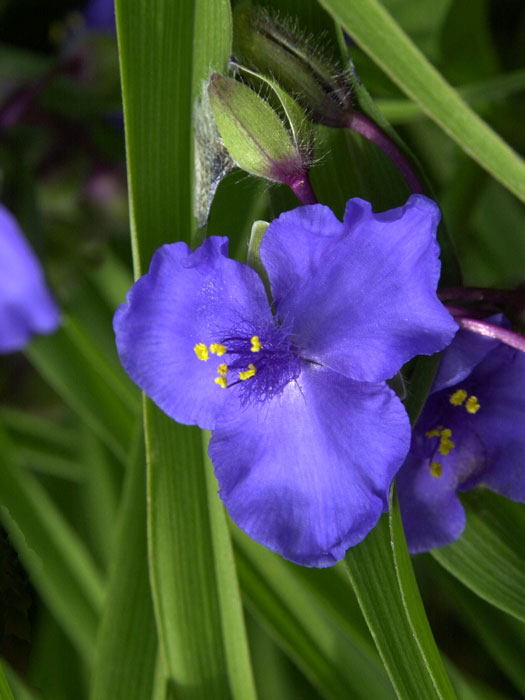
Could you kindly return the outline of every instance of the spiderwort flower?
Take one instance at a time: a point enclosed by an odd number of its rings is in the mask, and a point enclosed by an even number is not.
[[[436,205],[424,196],[412,196],[404,207],[374,215],[368,202],[355,198],[348,202],[343,223],[325,205],[308,205],[285,213],[270,224],[260,245],[260,255],[270,280],[275,314],[271,310],[262,281],[252,268],[227,258],[227,238],[209,237],[194,253],[182,242],[163,246],[155,253],[149,272],[136,282],[113,319],[120,359],[133,380],[170,416],[180,422],[213,430],[209,450],[224,502],[233,520],[254,539],[299,564],[322,567],[332,565],[373,528],[387,504],[388,488],[409,449],[410,429],[403,405],[385,382],[413,355],[433,353],[449,344],[457,328],[455,323],[435,294],[440,267],[435,232],[440,215]]]
[[[39,262],[20,229],[14,217],[4,206],[0,206],[0,353],[9,353],[25,348],[34,333],[50,333],[56,330],[60,322],[60,313],[45,283],[43,272]]]
[[[409,455],[397,478],[401,510],[410,552],[415,553],[450,544],[461,535],[465,526],[465,512],[456,491],[466,491],[481,485],[514,500],[525,502],[525,471],[523,467],[525,448],[525,354],[498,341],[461,330],[442,355],[431,393],[414,431]],[[489,320],[500,325],[505,323],[503,316],[499,315]]]

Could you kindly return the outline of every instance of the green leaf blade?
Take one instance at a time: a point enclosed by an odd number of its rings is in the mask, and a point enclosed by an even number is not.
[[[91,700],[151,700],[157,652],[157,639],[149,581],[147,562],[145,485],[146,481],[144,446],[141,440],[129,462],[127,482],[123,496],[108,583],[107,596],[99,628],[92,679]]]
[[[37,482],[13,462],[11,448],[4,436],[0,433],[0,448],[3,460],[0,476],[1,511],[2,521],[10,535],[25,566],[30,574],[33,583],[59,623],[88,663],[92,658],[99,615],[102,607],[104,592],[103,580],[84,545]]]
[[[392,549],[399,586],[406,614],[413,632],[416,643],[420,651],[423,662],[426,667],[439,696],[443,698],[454,697],[454,692],[435,642],[421,599],[409,553],[404,532],[396,489],[393,487],[390,505],[389,518]]]
[[[10,687],[7,679],[1,664],[0,665],[0,700],[14,700],[13,694]]]
[[[93,430],[118,458],[125,461],[140,406],[139,395],[128,381],[122,370],[114,368],[102,351],[90,338],[87,330],[80,325],[76,319],[68,316],[64,319],[63,328],[53,335],[35,339],[26,351],[29,358],[39,372],[73,409]]]
[[[419,592],[410,585],[410,573],[404,571],[399,578],[399,565],[405,567],[405,563],[397,561],[394,552],[399,546],[399,531],[397,525],[390,531],[388,518],[385,514],[363,542],[348,551],[345,560],[346,568],[372,635],[398,696],[402,700],[417,700],[421,698],[455,698],[454,692],[443,669],[432,639],[421,617]]]
[[[152,3],[117,0],[117,22],[120,47],[129,178],[133,257],[137,276],[147,270],[152,254],[160,245],[176,240],[192,241],[195,225],[192,211],[193,155],[192,112],[202,84],[212,68],[224,70],[230,51],[231,21],[228,3],[224,0],[205,2],[156,0]],[[144,399],[147,463],[149,572],[162,664],[156,668],[155,690],[168,686],[176,697],[251,698],[251,692],[245,684],[242,696],[228,660],[230,641],[224,630],[241,628],[239,605],[225,606],[222,596],[228,584],[216,564],[216,551],[226,551],[228,533],[218,526],[212,531],[210,495],[202,449],[202,439],[198,428],[179,426],[148,400]],[[236,662],[249,668],[246,647]],[[215,507],[222,507],[215,494]]]
[[[336,699],[346,697],[364,700],[371,698],[392,698],[393,692],[387,678],[380,667],[377,657],[367,642],[363,642],[358,634],[348,635],[348,624],[345,628],[335,620],[331,609],[322,604],[317,594],[306,587],[303,580],[312,572],[289,563],[251,540],[235,528],[235,550],[242,590],[246,603],[253,613],[324,697]],[[345,596],[353,596],[349,588]]]
[[[191,238],[192,225],[191,206],[191,98],[192,81],[191,60],[191,46],[194,24],[194,4],[186,0],[175,3],[158,0],[136,3],[125,0],[117,0],[116,7],[126,138],[134,267],[137,276],[145,272],[154,251],[168,241]],[[168,187],[171,194],[168,207],[166,203]]]
[[[525,622],[525,551],[523,545],[525,538],[525,507],[489,491],[465,493],[462,498],[467,514],[467,523],[464,533],[457,541],[446,547],[431,551],[434,558],[451,573],[481,597],[502,610]]]
[[[232,696],[238,700],[246,698],[256,698],[253,674],[251,667],[245,627],[242,611],[242,605],[233,552],[225,511],[218,495],[218,486],[211,461],[205,455],[205,475],[207,486],[208,500],[217,585],[226,663],[229,673]],[[202,437],[205,450],[208,444],[208,435],[203,432]]]

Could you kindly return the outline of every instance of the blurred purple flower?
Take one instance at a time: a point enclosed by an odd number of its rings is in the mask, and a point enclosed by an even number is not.
[[[410,552],[417,553],[449,544],[461,536],[465,525],[465,511],[456,493],[482,486],[515,500],[525,502],[525,354],[498,341],[466,331],[459,331],[449,348],[443,353],[431,393],[414,431],[410,453],[397,478],[401,510]],[[504,318],[500,315],[488,320],[505,326]]]
[[[209,451],[220,487],[220,495],[234,521],[254,539],[300,565],[330,566],[343,557],[347,548],[364,539],[387,507],[389,486],[409,449],[410,430],[403,404],[385,382],[413,355],[434,353],[447,345],[458,328],[435,294],[440,268],[435,233],[439,219],[438,207],[428,198],[413,195],[405,206],[374,215],[368,202],[358,199],[349,200],[342,224],[326,206],[311,204],[283,214],[268,227],[259,250],[270,280],[275,312],[271,308],[261,279],[251,267],[227,258],[227,238],[209,237],[194,253],[182,242],[163,246],[155,253],[149,272],[135,283],[113,319],[120,359],[130,376],[167,414],[179,422],[213,430]]]
[[[60,313],[45,283],[43,272],[40,264],[12,214],[0,204],[0,353],[8,353],[23,349],[29,342],[34,333],[50,333],[56,330],[60,322]]]
[[[84,12],[86,24],[89,28],[100,31],[111,32],[116,32],[115,5],[114,0],[89,0],[85,7]]]

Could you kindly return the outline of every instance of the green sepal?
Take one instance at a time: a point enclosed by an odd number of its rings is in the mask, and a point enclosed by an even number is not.
[[[247,67],[232,61],[229,66],[239,73],[257,88],[263,87],[269,89],[268,99],[272,102],[272,97],[274,97],[275,106],[283,118],[296,148],[301,152],[304,161],[309,162],[313,156],[314,142],[314,126],[308,119],[304,110],[299,103],[274,80]]]
[[[301,155],[291,135],[277,114],[264,99],[248,87],[235,80],[216,73],[211,76],[208,91],[211,109],[222,139],[232,158],[239,167],[254,175],[279,182],[288,183],[301,175],[305,169]]]

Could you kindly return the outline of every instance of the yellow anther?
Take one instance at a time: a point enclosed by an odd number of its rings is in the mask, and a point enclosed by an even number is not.
[[[251,337],[251,352],[259,352],[261,349],[261,343],[259,337],[255,335]]]
[[[439,450],[440,454],[444,455],[442,456],[447,456],[450,452],[455,447],[455,443],[447,438],[442,437],[440,441]]]
[[[437,428],[425,432],[426,437],[430,438],[435,437],[439,437],[441,433],[439,429]]]
[[[467,392],[463,389],[459,389],[453,393],[450,397],[449,402],[454,406],[461,406],[467,397]]]
[[[239,372],[239,378],[243,381],[248,379],[252,377],[256,374],[256,370],[255,366],[251,363],[250,363],[247,370]]]
[[[455,443],[450,439],[452,433],[451,429],[445,428],[441,426],[425,432],[427,438],[440,437],[439,446],[439,452],[445,456],[449,454],[451,450],[455,447]]]
[[[455,444],[450,438],[453,432],[449,429],[445,428],[446,429],[441,429],[439,435],[440,435],[439,452],[446,457],[455,446]]]
[[[471,395],[467,400],[465,404],[465,407],[467,411],[471,414],[475,414],[479,409],[480,408],[480,404],[477,397],[473,395]]]
[[[196,355],[199,360],[206,361],[209,359],[209,355],[207,346],[203,343],[197,343],[194,347],[194,351]]]
[[[430,471],[431,475],[437,478],[441,476],[442,474],[442,464],[439,462],[435,461],[431,461],[430,466]]]
[[[228,366],[224,363],[223,363],[218,366],[218,372],[221,376],[225,376],[227,374],[228,370]]]
[[[218,343],[213,343],[210,345],[210,349],[211,353],[215,354],[219,357],[223,355],[227,352],[227,348],[223,345]]]
[[[220,377],[216,377],[214,381],[217,384],[222,388],[226,389],[227,387],[227,381],[226,377],[222,376],[218,376]]]

